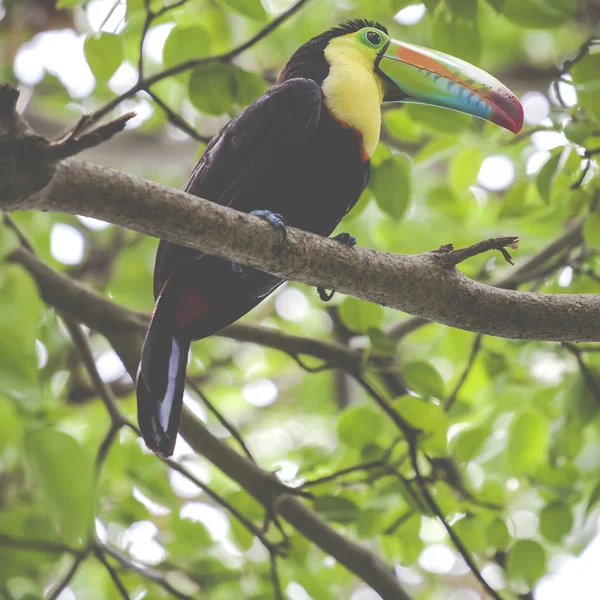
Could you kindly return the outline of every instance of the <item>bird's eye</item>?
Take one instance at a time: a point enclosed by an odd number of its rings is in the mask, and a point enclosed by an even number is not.
[[[367,41],[372,45],[375,46],[379,46],[381,42],[381,35],[374,31],[369,31],[366,36]]]

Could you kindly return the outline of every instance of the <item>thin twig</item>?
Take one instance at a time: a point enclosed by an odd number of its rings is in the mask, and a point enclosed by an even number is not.
[[[122,102],[141,91],[146,91],[153,85],[169,77],[204,64],[215,62],[228,62],[256,44],[263,39],[300,9],[309,0],[299,0],[294,5],[264,27],[260,31],[245,42],[226,52],[218,55],[189,60],[164,70],[150,77],[140,80],[128,90],[111,101],[90,115],[89,125],[96,122],[111,111]]]
[[[396,519],[383,531],[383,535],[391,535],[409,519],[416,513],[412,510],[409,510]]]
[[[94,553],[99,562],[103,565],[109,574],[113,582],[124,600],[130,600],[129,594],[125,586],[121,580],[118,574],[112,565],[108,561],[102,552],[101,548],[95,548]]]
[[[407,440],[412,440],[417,432],[413,427],[398,414],[386,399],[381,396],[366,380],[359,372],[352,373],[353,377],[359,384],[375,401],[380,407],[393,421],[405,436]]]
[[[316,479],[303,482],[299,487],[304,488],[318,485],[332,481],[351,473],[362,471],[367,471],[384,466],[384,460],[376,460],[374,461],[368,462],[346,468]]]
[[[184,594],[171,585],[167,579],[160,573],[151,567],[139,563],[133,560],[115,548],[98,541],[96,546],[101,552],[109,555],[125,568],[135,572],[159,586],[180,600],[193,600],[192,596]]]
[[[519,236],[510,236],[506,237],[497,237],[486,240],[455,250],[452,244],[445,244],[433,252],[439,255],[450,265],[454,266],[470,258],[494,249],[500,251],[507,262],[513,266],[512,257],[505,248],[517,249],[519,242]]]
[[[211,136],[204,136],[199,133],[184,119],[169,107],[156,93],[151,90],[147,90],[148,94],[153,100],[164,112],[169,122],[192,138],[199,142],[207,144],[211,141]]]
[[[600,405],[600,384],[595,375],[582,358],[580,349],[575,344],[567,343],[560,344],[571,353],[575,358],[578,364],[578,366],[586,386],[593,396],[596,402]]]
[[[455,401],[460,390],[466,381],[472,369],[478,354],[481,348],[483,334],[477,334],[474,340],[468,362],[459,380],[444,404],[444,408],[447,412],[451,409]]]
[[[78,555],[75,559],[71,567],[64,577],[58,583],[49,597],[48,600],[57,600],[58,598],[73,578],[82,562],[87,558],[88,552],[86,551]]]
[[[476,578],[494,600],[503,600],[501,596],[490,586],[481,573],[469,551],[452,528],[448,523],[443,514],[440,507],[434,499],[428,488],[427,484],[420,471],[418,463],[418,456],[417,443],[410,443],[410,451],[411,461],[421,493],[431,511],[442,523],[454,545]]]
[[[115,398],[109,386],[103,381],[98,372],[92,352],[88,341],[79,325],[73,318],[68,315],[63,315],[64,321],[76,346],[79,351],[79,356],[87,371],[97,391],[105,405],[113,423],[118,426],[124,425],[124,419],[120,412]]]
[[[277,561],[277,557],[274,552],[270,554],[271,574],[271,578],[273,586],[275,597],[276,600],[284,600],[284,598],[278,571]]]
[[[13,538],[5,534],[0,533],[0,546],[10,547],[18,550],[22,550],[49,553],[61,553],[78,554],[80,550],[67,545],[50,541],[24,538]]]
[[[225,509],[253,534],[257,537],[262,544],[270,551],[277,551],[278,544],[274,543],[267,539],[261,529],[255,525],[248,519],[229,502],[202,482],[183,466],[172,459],[166,458],[161,458],[172,470],[176,471],[185,477],[197,486],[209,497]]]
[[[136,112],[128,112],[107,123],[100,126],[87,133],[81,133],[86,129],[94,122],[92,116],[87,115],[81,118],[74,127],[71,133],[67,134],[62,140],[52,143],[48,146],[47,151],[52,160],[57,162],[64,159],[75,155],[83,151],[99,145],[106,141],[124,129],[128,121],[136,116]]]
[[[221,414],[207,397],[196,383],[188,378],[187,383],[209,410],[217,419],[221,425],[225,428],[238,443],[249,459],[256,464],[256,462],[242,437],[242,436],[238,429]]]

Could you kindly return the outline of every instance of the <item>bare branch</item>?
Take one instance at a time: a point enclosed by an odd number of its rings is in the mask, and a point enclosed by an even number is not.
[[[504,290],[475,282],[447,265],[444,254],[432,252],[410,256],[381,253],[354,247],[350,249],[332,240],[289,227],[287,243],[279,256],[272,252],[272,228],[261,219],[175,190],[109,169],[72,161],[59,164],[50,185],[18,205],[19,209],[51,210],[91,216],[144,232],[283,277],[315,286],[322,286],[458,328],[501,337],[547,341],[600,341],[600,296],[589,294],[542,294]]]
[[[72,131],[61,140],[49,145],[47,150],[53,161],[58,161],[75,155],[93,147],[97,146],[106,141],[124,129],[128,121],[137,115],[133,112],[128,112],[107,123],[102,125],[87,133],[81,133],[91,124],[91,116],[85,115],[77,122]]]
[[[498,237],[479,242],[466,247],[455,250],[452,244],[447,244],[442,246],[434,252],[439,253],[443,256],[447,264],[454,266],[472,257],[492,250],[496,250],[500,251],[505,259],[509,264],[513,265],[512,258],[506,249],[507,247],[514,249],[518,249],[519,238],[516,236]]]

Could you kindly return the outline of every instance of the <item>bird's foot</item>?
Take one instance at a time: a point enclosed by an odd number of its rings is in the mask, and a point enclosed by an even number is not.
[[[266,220],[273,228],[279,236],[279,241],[276,252],[278,256],[280,255],[287,240],[287,229],[285,220],[281,214],[266,210],[255,210],[248,213],[250,214]],[[248,272],[248,268],[238,263],[232,263],[232,271],[237,276],[242,277],[246,276]]]
[[[342,232],[331,239],[338,241],[343,244],[351,248],[355,246],[357,242],[355,237],[345,232]],[[333,297],[336,291],[327,292],[325,288],[320,286],[316,288],[321,300],[325,302],[329,302]]]
[[[250,214],[266,220],[273,228],[279,237],[279,243],[277,251],[277,256],[281,253],[287,240],[287,228],[285,219],[281,214],[266,210],[255,210],[248,213]]]

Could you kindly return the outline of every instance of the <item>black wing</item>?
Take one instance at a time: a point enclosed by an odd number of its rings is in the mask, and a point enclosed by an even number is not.
[[[230,122],[212,139],[190,176],[183,190],[203,198],[244,211],[252,210],[239,199],[248,197],[243,192],[251,188],[256,181],[268,175],[276,159],[310,140],[319,122],[323,99],[322,92],[317,83],[311,80],[298,78],[289,80],[270,89]],[[161,240],[158,251],[155,272],[154,290],[157,297],[173,271],[184,268],[190,257],[198,256],[197,252]]]

